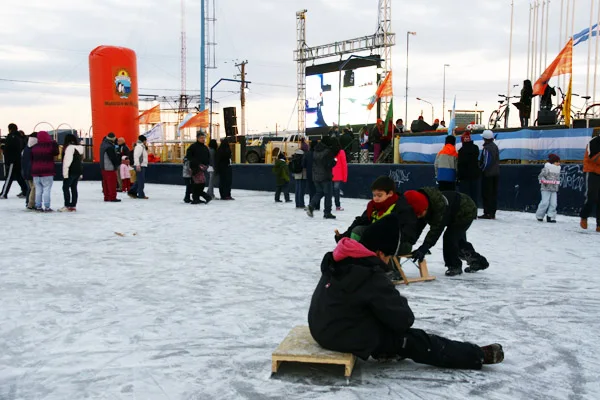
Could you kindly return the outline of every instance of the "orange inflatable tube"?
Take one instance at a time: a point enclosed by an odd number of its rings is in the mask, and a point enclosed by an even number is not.
[[[93,147],[94,161],[99,162],[99,151],[102,140],[108,133],[112,132],[118,137],[124,137],[129,148],[136,141],[139,134],[139,122],[137,118],[139,114],[138,99],[137,64],[135,51],[126,48],[109,46],[99,46],[92,51],[89,56],[90,85],[92,114]]]

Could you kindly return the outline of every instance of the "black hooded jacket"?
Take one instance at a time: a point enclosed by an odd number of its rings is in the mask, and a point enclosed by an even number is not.
[[[458,152],[458,180],[473,180],[480,179],[481,171],[479,165],[479,158],[480,152],[478,146],[472,142],[464,142],[461,148]]]
[[[387,266],[377,257],[355,258],[347,258],[337,262],[333,259],[333,253],[326,253],[321,265],[322,276],[313,294],[308,315],[309,328],[314,339],[324,348],[334,351],[351,353],[365,360],[371,355],[386,354],[398,348],[404,334],[414,324],[414,316],[405,298],[401,296],[385,273]],[[344,239],[338,246],[342,246],[349,241],[356,243],[350,239]]]
[[[189,161],[191,169],[193,173],[197,173],[199,171],[200,165],[209,166],[210,162],[210,154],[208,148],[205,144],[198,142],[194,142],[188,149],[186,153],[186,157]]]

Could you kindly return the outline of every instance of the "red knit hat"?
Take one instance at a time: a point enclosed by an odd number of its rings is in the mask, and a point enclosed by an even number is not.
[[[461,142],[463,143],[467,142],[471,142],[472,141],[471,134],[467,131],[465,131],[461,136]]]
[[[429,202],[426,196],[420,192],[413,190],[408,191],[404,192],[404,196],[407,201],[414,211],[417,216],[420,216],[429,206]]]

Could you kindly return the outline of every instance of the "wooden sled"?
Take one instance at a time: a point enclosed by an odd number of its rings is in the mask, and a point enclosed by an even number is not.
[[[404,284],[408,285],[410,283],[430,281],[437,279],[435,278],[437,277],[429,275],[426,259],[420,262],[416,265],[420,273],[420,277],[416,278],[408,278],[403,270],[402,265],[399,259],[402,258],[410,259],[413,256],[409,255],[403,256],[392,257],[394,265],[400,274],[402,278],[402,280],[393,281],[394,284]]]
[[[344,365],[344,376],[350,378],[357,358],[353,354],[347,353],[340,353],[323,349],[314,340],[307,326],[296,326],[290,332],[284,340],[272,354],[272,373],[277,373],[282,362],[314,363],[321,364],[325,364]]]

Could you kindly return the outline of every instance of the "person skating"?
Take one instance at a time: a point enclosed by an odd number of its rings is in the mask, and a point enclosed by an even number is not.
[[[461,135],[462,148],[458,152],[458,178],[460,191],[470,196],[476,205],[478,203],[479,191],[479,182],[481,178],[481,171],[478,164],[479,154],[479,148],[472,140],[470,132],[467,131]]]
[[[284,152],[280,152],[273,166],[272,171],[275,177],[276,183],[276,188],[274,200],[278,203],[282,202],[280,198],[283,191],[284,197],[286,203],[291,202],[289,194],[289,184],[290,180],[289,169]]]
[[[381,176],[375,180],[371,186],[372,195],[372,199],[367,205],[366,209],[361,216],[356,217],[354,221],[344,233],[335,236],[336,242],[345,237],[360,240],[362,233],[367,227],[388,215],[393,214],[397,215],[401,224],[401,241],[395,255],[406,255],[411,253],[412,247],[416,242],[418,238],[417,228],[419,223],[417,218],[412,208],[403,195],[396,192],[396,184],[389,176]]]
[[[500,158],[498,146],[494,142],[494,133],[490,130],[485,130],[482,135],[484,141],[483,150],[480,159],[480,167],[482,171],[482,187],[483,213],[479,218],[482,219],[496,219],[498,190],[500,171]]]
[[[600,233],[600,137],[598,133],[594,133],[595,137],[591,139],[591,140],[586,148],[584,159],[584,172],[586,175],[586,183],[585,202],[581,210],[580,215],[581,220],[580,225],[582,229],[588,229],[588,219],[590,216],[595,205],[596,207],[596,231]]]
[[[72,134],[67,134],[64,139],[63,150],[63,163],[62,167],[63,183],[62,187],[64,200],[64,206],[57,211],[64,212],[75,212],[78,198],[77,184],[83,173],[82,161],[84,156],[84,147],[78,144],[78,140],[76,136]]]
[[[205,184],[205,171],[207,170],[210,163],[210,154],[208,148],[205,144],[206,136],[203,131],[197,131],[197,141],[189,147],[186,153],[186,157],[189,161],[192,177],[192,200],[191,204],[199,204],[204,203],[199,199],[202,197],[207,205],[212,199],[208,194],[204,192]]]
[[[308,217],[314,217],[314,210],[319,207],[321,199],[324,197],[324,219],[335,219],[336,217],[331,213],[332,209],[332,169],[335,165],[335,161],[333,153],[330,148],[331,144],[331,138],[325,136],[315,148],[313,154],[312,175],[314,184],[316,189],[316,193],[311,200],[307,210]]]
[[[322,276],[313,293],[308,314],[308,322],[311,335],[319,345],[328,350],[349,353],[366,360],[371,356],[376,359],[409,358],[415,362],[444,368],[481,369],[482,365],[500,363],[504,358],[503,347],[498,343],[481,347],[472,343],[455,341],[414,328],[415,317],[406,299],[400,295],[397,289],[386,275],[391,257],[396,251],[401,224],[396,215],[392,214],[371,225],[364,231],[360,242],[343,237],[332,252],[326,253],[321,263]]]
[[[421,235],[426,226],[430,228],[421,246],[411,254],[414,261],[422,261],[429,250],[436,244],[443,232],[443,257],[447,268],[446,275],[451,276],[462,274],[462,260],[466,261],[468,265],[464,272],[471,273],[488,268],[489,264],[486,258],[476,252],[471,243],[467,241],[467,231],[472,223],[477,217],[477,207],[469,196],[458,192],[452,191],[441,192],[437,188],[427,187],[417,191],[411,190],[405,192],[404,196],[419,220],[417,227],[417,237]]]
[[[445,145],[441,151],[437,155],[434,164],[435,174],[439,189],[442,191],[452,191],[456,190],[456,186],[458,162],[458,154],[455,147],[456,141],[456,137],[452,135],[447,135],[445,139]]]
[[[116,136],[111,131],[103,140],[100,146],[100,165],[102,177],[102,185],[104,196],[104,202],[121,202],[121,200],[117,198],[117,170],[120,164],[120,161],[117,156],[115,146]]]
[[[145,193],[145,183],[148,164],[148,153],[146,145],[147,138],[143,135],[140,135],[133,149],[133,165],[136,172],[136,181],[128,192],[129,197],[139,199],[148,199]]]
[[[28,191],[27,189],[27,185],[21,174],[21,155],[26,143],[25,138],[19,133],[17,125],[11,122],[8,126],[9,132],[5,139],[2,149],[4,154],[4,159],[5,181],[1,192],[0,193],[0,199],[6,199],[14,180],[16,180],[20,187],[21,191],[16,197],[25,198]]]
[[[44,131],[40,131],[37,136],[38,142],[31,149],[31,172],[36,189],[35,196],[35,203],[36,211],[52,212],[51,203],[51,190],[53,183],[55,172],[54,158],[59,154],[58,144],[52,139],[48,133]]]
[[[544,166],[538,177],[541,187],[541,199],[536,214],[537,221],[543,221],[544,216],[547,215],[547,222],[552,223],[556,223],[557,207],[557,197],[560,184],[560,174],[561,170],[560,163],[560,158],[555,154],[550,154],[548,157],[548,161]]]

